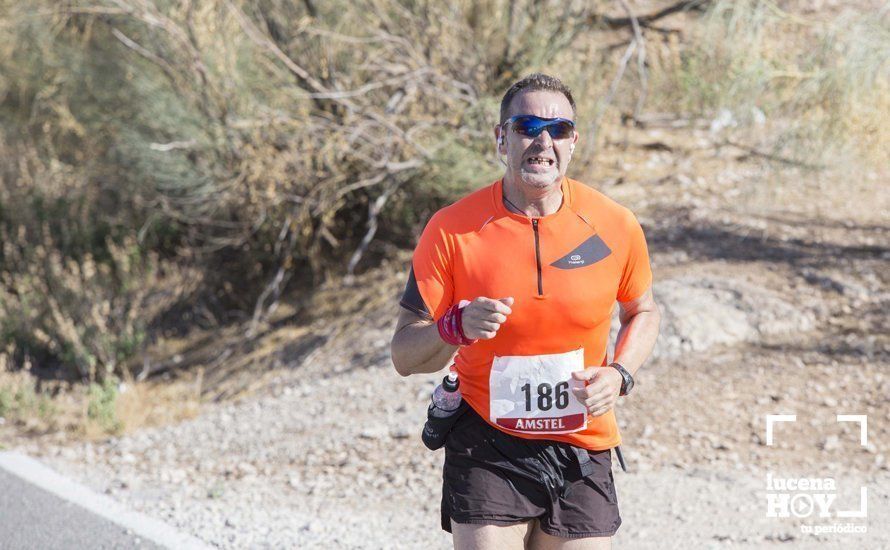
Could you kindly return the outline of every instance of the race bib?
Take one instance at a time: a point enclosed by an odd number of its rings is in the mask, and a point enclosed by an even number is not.
[[[587,410],[571,391],[575,388],[584,388],[584,382],[572,379],[571,373],[585,369],[583,348],[572,351],[558,354],[526,356],[511,356],[495,357],[491,368],[489,384],[490,404],[490,418],[493,423],[513,431],[529,433],[546,434],[572,433],[585,429],[587,424]]]

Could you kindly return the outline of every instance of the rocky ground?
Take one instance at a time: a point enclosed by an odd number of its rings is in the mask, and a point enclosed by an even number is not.
[[[779,180],[774,166],[741,158],[733,148],[679,150],[680,137],[666,130],[641,130],[631,135],[629,145],[592,181],[638,213],[648,235],[656,278],[655,295],[664,309],[664,329],[653,360],[641,370],[635,393],[620,404],[619,416],[630,473],[615,472],[624,523],[615,540],[616,548],[890,548],[890,447],[890,341],[887,319],[889,269],[887,198],[876,190],[881,176],[867,173],[856,179],[788,169]],[[318,294],[315,313],[331,306],[332,296],[351,302],[351,313],[331,322],[318,315],[304,327],[293,327],[306,315],[285,311],[260,339],[275,357],[260,369],[227,354],[207,376],[209,400],[193,420],[93,442],[61,440],[55,437],[15,438],[12,445],[145,513],[164,520],[221,548],[448,548],[451,538],[438,528],[442,452],[427,452],[418,439],[435,374],[400,378],[390,365],[388,346],[407,257],[402,261]],[[859,486],[868,488],[868,517],[864,520],[766,518],[766,473],[778,477],[836,478],[838,508],[858,508]],[[803,534],[799,525],[842,522],[868,526],[867,534]],[[798,423],[778,425],[774,447],[765,443],[765,414],[798,414]],[[835,414],[868,414],[868,444],[860,447],[858,425],[836,422]],[[684,143],[707,143],[707,135],[686,135]]]

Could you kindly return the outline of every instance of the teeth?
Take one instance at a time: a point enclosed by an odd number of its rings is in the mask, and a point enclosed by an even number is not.
[[[554,162],[550,159],[546,159],[538,157],[533,157],[529,158],[529,163],[543,164],[551,165]]]

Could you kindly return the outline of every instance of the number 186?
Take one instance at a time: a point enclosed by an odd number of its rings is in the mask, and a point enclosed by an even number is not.
[[[570,384],[566,381],[556,383],[555,387],[547,383],[542,383],[537,385],[537,409],[544,411],[550,410],[554,405],[554,400],[557,409],[564,409],[568,406],[569,400],[568,388]],[[526,411],[532,411],[532,388],[530,383],[527,383],[520,388],[525,394],[525,401]]]

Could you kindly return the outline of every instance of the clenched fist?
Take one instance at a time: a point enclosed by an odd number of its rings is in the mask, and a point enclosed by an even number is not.
[[[621,390],[622,378],[620,373],[614,368],[610,366],[603,367],[593,366],[580,371],[573,372],[572,377],[576,380],[587,382],[584,387],[572,390],[576,397],[587,409],[589,414],[594,417],[603,415],[615,406]]]
[[[511,297],[493,299],[485,297],[478,297],[462,309],[462,329],[465,336],[470,339],[489,339],[494,338],[501,325],[506,321],[508,316],[512,313],[511,307],[515,300]]]

